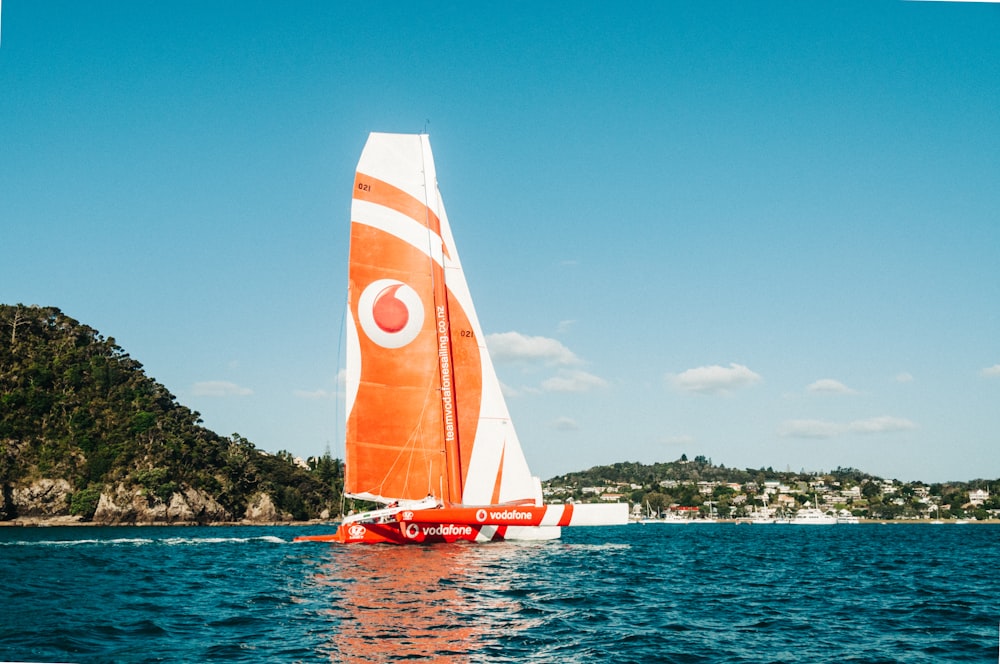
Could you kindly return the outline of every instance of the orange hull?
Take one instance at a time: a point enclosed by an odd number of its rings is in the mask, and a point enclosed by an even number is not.
[[[496,505],[403,509],[391,512],[383,510],[340,525],[335,534],[329,535],[298,537],[295,541],[318,541],[348,543],[385,543],[408,544],[467,541],[485,542],[509,539],[548,539],[558,536],[559,528],[567,526],[591,526],[622,525],[627,523],[628,512],[626,504],[563,504],[559,505]]]
[[[530,506],[501,506],[497,505],[479,506],[449,507],[439,509],[404,511],[395,514],[396,521],[422,524],[435,523],[447,523],[469,525],[516,526],[570,526],[573,514],[573,504],[562,505]]]
[[[385,523],[352,523],[340,525],[333,535],[303,536],[294,538],[295,542],[313,541],[349,544],[357,543],[366,544],[415,544],[452,543],[462,541],[479,542],[503,540],[506,528],[488,528],[481,525],[440,523],[414,523],[389,522]]]

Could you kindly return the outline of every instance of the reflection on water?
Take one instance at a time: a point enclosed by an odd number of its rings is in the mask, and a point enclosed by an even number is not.
[[[481,655],[499,646],[499,640],[531,626],[532,621],[522,616],[520,602],[509,596],[510,587],[528,572],[528,563],[546,550],[545,544],[500,543],[483,545],[435,545],[414,547],[374,546],[331,547],[329,561],[321,566],[314,580],[329,598],[328,613],[336,630],[330,635],[329,652],[331,660],[350,662],[392,661],[400,659],[455,660],[476,651]]]

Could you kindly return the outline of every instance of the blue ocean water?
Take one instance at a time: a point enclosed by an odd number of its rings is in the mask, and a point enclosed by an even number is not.
[[[329,528],[0,528],[0,660],[92,662],[311,662],[315,661],[636,662],[997,662],[1000,615],[1000,525],[904,525],[773,526],[718,524],[564,529],[561,541],[408,547],[289,543],[294,535],[327,532]]]

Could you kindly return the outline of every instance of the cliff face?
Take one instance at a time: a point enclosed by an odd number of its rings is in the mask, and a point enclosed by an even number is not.
[[[243,514],[232,514],[210,495],[204,491],[188,487],[173,493],[164,501],[140,487],[118,483],[104,488],[97,497],[97,505],[89,521],[96,525],[177,524],[202,524],[226,522],[254,523],[258,524],[288,522],[292,520],[292,514],[277,509],[270,495],[263,493],[254,494]],[[78,523],[83,521],[85,515],[73,514],[74,496],[71,485],[65,479],[40,479],[29,483],[7,484],[0,494],[0,513],[4,520],[27,524],[50,521],[56,523]]]
[[[189,488],[171,494],[166,502],[150,496],[141,487],[127,487],[122,483],[107,488],[101,493],[97,507],[92,518],[93,522],[103,524],[166,523],[190,522],[205,523],[232,520],[230,514],[210,496],[202,491]]]
[[[68,481],[64,479],[41,479],[29,484],[10,486],[8,490],[4,491],[3,502],[0,502],[0,513],[6,512],[25,517],[36,517],[65,516],[69,515],[71,487]]]

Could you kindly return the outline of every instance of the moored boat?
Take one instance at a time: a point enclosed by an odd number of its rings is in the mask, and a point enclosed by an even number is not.
[[[807,507],[798,510],[789,523],[796,525],[832,525],[837,523],[837,518],[814,507]]]

